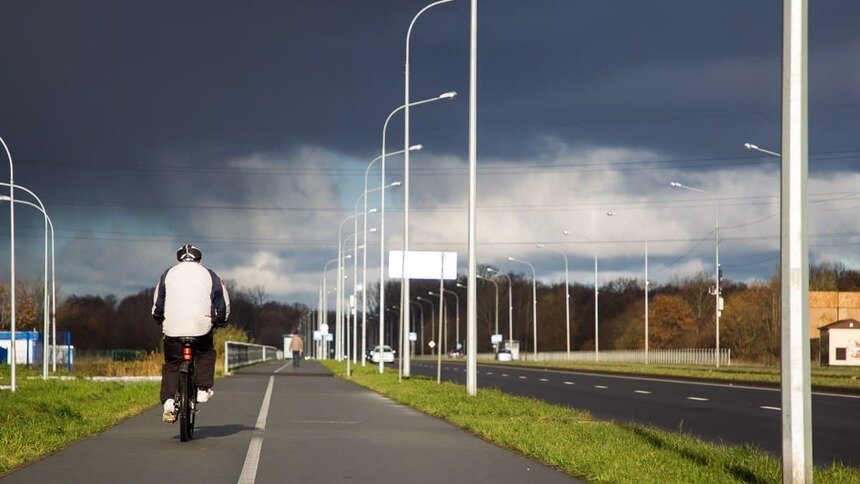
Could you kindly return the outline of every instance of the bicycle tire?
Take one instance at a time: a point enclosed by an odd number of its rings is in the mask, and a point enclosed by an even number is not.
[[[194,413],[191,407],[193,399],[192,395],[193,387],[191,382],[193,375],[188,371],[180,373],[179,391],[180,395],[179,421],[180,425],[180,438],[181,442],[187,442],[193,438],[194,422]]]

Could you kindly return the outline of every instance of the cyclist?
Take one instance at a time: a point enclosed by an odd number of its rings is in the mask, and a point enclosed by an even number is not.
[[[194,245],[183,245],[176,253],[177,263],[162,274],[155,289],[152,316],[162,326],[164,347],[164,359],[160,397],[163,407],[163,422],[172,423],[177,419],[174,397],[179,383],[179,368],[182,361],[182,344],[179,337],[196,337],[193,347],[196,362],[195,383],[198,388],[197,402],[207,402],[214,392],[210,389],[214,383],[214,368],[216,353],[213,344],[213,328],[225,325],[230,313],[230,303],[227,291],[218,275],[201,264],[202,252]]]

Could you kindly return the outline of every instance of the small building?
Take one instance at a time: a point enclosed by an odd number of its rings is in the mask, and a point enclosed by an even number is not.
[[[860,321],[853,319],[844,319],[829,324],[820,328],[820,346],[821,364],[835,366],[860,366]]]
[[[15,334],[16,359],[18,364],[32,364],[41,361],[41,336],[39,332],[33,331],[16,331]],[[10,364],[12,356],[11,347],[11,331],[0,331],[0,364]]]

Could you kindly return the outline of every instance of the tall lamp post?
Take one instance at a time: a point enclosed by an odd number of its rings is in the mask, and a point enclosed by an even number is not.
[[[443,292],[454,296],[456,305],[455,325],[457,334],[459,334],[459,326],[460,322],[459,318],[460,308],[460,303],[458,294],[455,292],[444,288]],[[447,323],[444,332],[444,336],[443,353],[447,353],[447,342],[448,336]],[[439,296],[439,294],[431,291],[427,294],[434,296]]]
[[[594,340],[595,348],[595,362],[599,362],[599,295],[598,272],[598,253],[596,244],[595,243],[594,252],[594,305],[595,309],[594,316],[594,328],[595,336]],[[588,241],[594,244],[593,240],[585,235],[575,234],[568,230],[563,230],[563,235],[575,235]]]
[[[4,140],[0,136],[0,144],[2,144],[7,156],[9,163],[9,198],[12,203],[10,203],[10,330],[10,353],[11,358],[10,361],[11,365],[10,372],[11,381],[10,390],[15,393],[17,389],[16,369],[17,363],[16,338],[16,286],[15,263],[15,245],[14,190],[13,163],[10,151]]]
[[[395,114],[401,110],[411,107],[442,100],[455,98],[458,93],[451,91],[439,95],[439,96],[401,105],[390,112],[383,125],[380,167],[381,186],[386,184],[385,171],[386,145],[387,128],[390,121]],[[380,279],[379,308],[385,308],[385,277],[384,273],[385,267],[385,253],[384,249],[385,231],[385,214],[384,210],[385,206],[385,192],[382,191],[380,197],[381,212],[380,235]],[[384,344],[384,311],[380,309],[379,320],[379,345],[381,349]],[[379,374],[384,373],[384,364],[380,358],[379,367]],[[405,180],[408,180],[408,173],[405,173],[406,177]],[[408,156],[408,150],[403,154]]]
[[[512,302],[512,282],[509,276],[505,273],[500,272],[488,266],[485,270],[489,273],[494,273],[498,276],[503,276],[507,279],[508,283],[508,312],[509,334],[509,347],[513,346],[512,316],[513,307]]]
[[[555,249],[550,249],[558,253],[563,257],[565,268],[565,296],[566,310],[565,314],[566,320],[566,347],[567,357],[570,358],[570,307],[569,284],[569,274],[568,259],[566,255],[563,251]],[[536,245],[539,248],[545,248],[544,244],[540,243]]]
[[[644,313],[645,321],[644,336],[645,358],[645,364],[649,364],[649,289],[650,285],[648,269],[648,241],[646,238],[645,245],[645,263],[644,270],[645,268],[644,280],[645,302],[645,315]],[[622,216],[618,213],[613,211],[609,211],[605,214],[610,217]]]
[[[531,269],[533,273],[533,278],[532,282],[533,290],[533,354],[536,358],[537,354],[537,309],[536,286],[536,272],[534,266],[530,263],[523,260],[512,257],[508,257],[509,261],[522,263],[528,265]]]
[[[432,342],[435,329],[435,303],[431,299],[427,299],[419,296],[415,298],[420,301],[430,303],[431,309],[431,340]],[[422,339],[422,345],[424,344]],[[431,350],[431,356],[433,354]],[[434,347],[430,350],[435,349]],[[423,355],[423,348],[422,353]]]
[[[452,2],[454,0],[438,0],[427,5],[415,14],[408,27],[405,42],[404,85],[404,151],[404,203],[403,207],[404,213],[404,240],[401,285],[401,301],[411,301],[409,282],[407,276],[405,262],[406,254],[410,249],[409,203],[410,199],[409,185],[410,173],[410,160],[408,148],[410,144],[410,53],[411,37],[414,26],[421,15],[432,8],[443,4]],[[404,336],[410,332],[410,313],[408,304],[401,304],[401,318],[403,322]],[[410,355],[408,344],[402,354],[404,371],[403,375],[409,377],[411,372]]]
[[[53,303],[55,309],[55,302],[52,300],[56,293],[55,274],[55,260],[54,262],[55,249],[54,240],[55,242],[54,226],[41,201],[33,192],[17,184],[15,188],[21,189],[30,194],[37,200],[38,205],[28,201],[18,199],[13,202],[28,205],[39,211],[43,216],[45,223],[44,267],[45,269],[44,281],[43,302],[44,307],[43,314],[43,365],[42,378],[47,380],[49,362],[48,351],[49,329],[50,321],[49,312],[55,323],[55,313],[49,309],[49,304]],[[52,276],[52,286],[53,296],[49,302],[48,289],[48,230],[50,227],[51,258]],[[9,196],[0,196],[0,201],[10,201]],[[0,186],[7,185],[4,183],[0,183]],[[55,340],[53,345],[56,346]]]
[[[715,367],[720,368],[720,314],[722,310],[722,301],[720,289],[720,274],[721,272],[719,258],[719,205],[714,195],[707,191],[697,188],[687,186],[678,182],[672,181],[670,187],[684,189],[705,194],[712,200],[715,208]]]
[[[367,235],[368,231],[367,224],[367,217],[364,218],[363,239],[364,246],[362,258],[363,263],[362,282],[362,355],[366,355],[367,334],[366,333],[367,307],[367,245]],[[367,213],[368,207],[368,201],[367,197],[368,189],[368,178],[369,172],[374,163],[382,159],[384,155],[380,155],[369,163],[366,169],[364,179],[364,213]],[[421,144],[410,146],[408,151],[417,151],[424,148]],[[403,149],[386,155],[390,156],[402,154]],[[362,366],[366,365],[365,357],[362,357]],[[384,215],[384,204],[381,208]]]
[[[499,290],[498,283],[494,280],[490,278],[485,277],[477,273],[476,278],[492,283],[494,285],[495,293],[495,325],[494,334],[499,334]],[[456,287],[466,288],[467,290],[467,286],[458,283]]]
[[[410,301],[410,304],[416,305],[420,311],[420,339],[421,353],[423,356],[424,352],[423,346],[424,344],[424,306],[418,302],[414,301]]]

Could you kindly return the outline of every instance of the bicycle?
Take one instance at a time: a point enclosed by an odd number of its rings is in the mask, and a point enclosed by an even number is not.
[[[194,373],[195,367],[194,354],[192,346],[197,339],[194,337],[182,337],[179,339],[182,344],[182,362],[179,369],[179,387],[174,400],[177,406],[178,420],[180,424],[180,438],[181,442],[186,442],[193,439],[195,416],[197,412],[197,387],[194,382]]]

